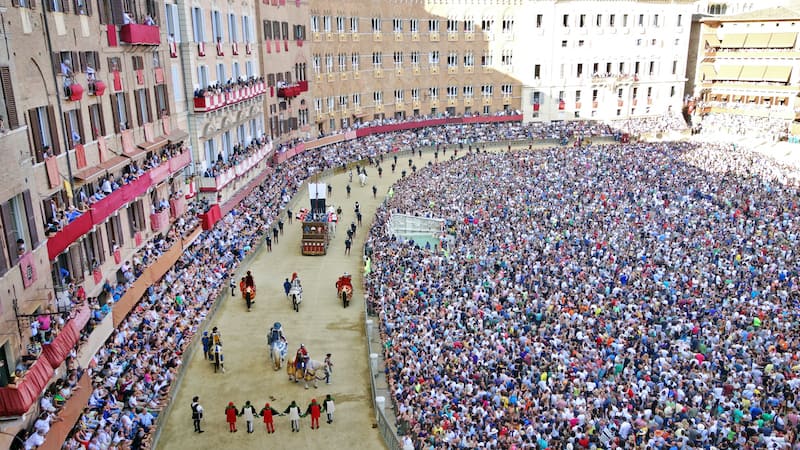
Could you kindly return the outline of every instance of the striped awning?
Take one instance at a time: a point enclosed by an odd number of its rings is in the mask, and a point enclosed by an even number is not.
[[[746,35],[746,39],[742,47],[745,48],[768,48],[772,33],[750,33]]]
[[[797,32],[784,32],[782,33],[772,33],[769,44],[768,43],[769,48],[790,48],[794,47],[797,37]]]
[[[744,66],[741,71],[738,79],[741,81],[762,81],[764,78],[764,73],[766,70],[766,66]]]
[[[713,80],[717,78],[717,74],[716,71],[713,66],[709,65],[702,65],[701,68],[701,72],[703,76],[703,80]]]
[[[719,80],[738,80],[742,67],[743,66],[721,66],[717,72],[716,79]]]
[[[726,48],[741,48],[744,44],[748,34],[742,33],[733,33],[725,36],[722,40],[721,47]]]
[[[768,66],[763,76],[763,81],[776,82],[781,82],[785,83],[789,81],[790,75],[791,75],[792,67],[788,66]]]
[[[718,48],[720,47],[720,40],[713,34],[706,34],[705,36],[704,34],[704,39],[708,45],[709,47]]]

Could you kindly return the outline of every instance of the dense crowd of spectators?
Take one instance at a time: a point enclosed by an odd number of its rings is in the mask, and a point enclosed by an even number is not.
[[[698,417],[687,401],[700,388],[694,383],[676,384],[677,376],[660,374],[647,365],[658,360],[660,369],[681,370],[703,346],[710,361],[719,342],[704,337],[719,315],[687,307],[673,312],[671,306],[686,304],[687,281],[673,273],[684,261],[663,246],[680,242],[680,232],[699,229],[709,217],[728,227],[729,209],[720,216],[701,213],[724,204],[721,192],[705,178],[706,186],[669,191],[688,170],[683,164],[677,175],[669,169],[682,149],[668,145],[657,148],[629,146],[519,154],[512,157],[479,155],[429,169],[448,183],[436,183],[442,192],[427,192],[437,204],[416,204],[432,186],[424,177],[406,179],[400,187],[419,196],[400,195],[378,216],[378,227],[391,209],[452,218],[458,239],[446,257],[371,236],[369,245],[377,250],[368,289],[374,306],[380,306],[392,387],[404,430],[418,447],[428,443],[484,442],[492,448],[538,436],[552,443],[569,442],[570,433],[580,434],[575,443],[597,439],[606,429],[622,429],[624,419],[638,427],[632,416],[642,410],[641,420],[672,424]],[[202,234],[161,281],[155,284],[95,357],[88,371],[94,381],[92,399],[66,447],[147,448],[154,421],[180,368],[180,356],[197,331],[230,274],[262,238],[307,177],[350,161],[382,156],[401,147],[464,145],[465,152],[479,142],[614,133],[609,127],[591,122],[547,125],[462,125],[421,129],[373,136],[307,151],[292,158],[249,195],[212,230]],[[660,383],[672,390],[671,409],[642,409]],[[695,302],[709,304],[704,292],[720,289],[717,280],[702,273],[691,285],[705,285]],[[668,202],[690,203],[701,219],[682,222]],[[745,187],[737,191],[723,175],[728,190],[761,206],[772,201]],[[643,222],[639,235],[619,233],[611,223],[635,223]],[[647,235],[656,238],[641,250],[629,248]],[[640,302],[640,293],[650,289],[659,302]],[[621,328],[634,318],[653,329]],[[592,393],[603,400],[599,405],[577,400]],[[404,272],[390,262],[389,254],[406,263]],[[705,333],[685,332],[690,319]],[[663,345],[661,338],[674,335],[686,339]],[[572,211],[567,205],[582,198],[586,206]],[[634,352],[650,356],[636,361],[627,346],[635,343]],[[729,300],[746,316],[745,305],[736,298]],[[563,323],[598,324],[581,330]],[[580,380],[576,391],[566,388],[567,380]],[[564,277],[563,284],[548,277],[556,271]],[[628,190],[612,189],[614,182],[627,183]],[[797,226],[791,217],[777,227]],[[704,373],[714,370],[700,362],[696,367]],[[466,216],[477,220],[475,224],[461,225]],[[579,229],[599,226],[594,232],[580,233]],[[700,232],[690,235],[706,246]],[[756,258],[755,249],[739,250]],[[453,275],[443,280],[436,269]],[[439,361],[437,365],[422,364],[423,359]],[[521,256],[545,258],[522,262]],[[622,203],[636,203],[625,213]],[[772,329],[764,318],[760,330]],[[681,437],[667,434],[665,443]],[[734,348],[747,350],[747,341]],[[470,419],[461,425],[456,416]],[[556,175],[567,175],[562,184]],[[618,392],[616,381],[626,388]]]
[[[634,135],[645,135],[672,132],[682,132],[688,129],[686,122],[681,115],[677,114],[671,114],[615,120],[609,121],[609,125],[615,128]]]
[[[765,117],[729,114],[725,113],[710,113],[703,116],[699,124],[701,133],[741,137],[764,138],[774,142],[784,138],[788,135],[788,128],[791,121],[774,117]]]
[[[366,245],[373,249],[372,269],[366,280],[367,302],[379,315],[390,390],[406,448],[653,448],[798,448],[798,406],[800,266],[796,252],[800,230],[798,203],[800,185],[787,168],[763,156],[727,146],[668,143],[618,145],[496,154],[477,154],[433,167],[398,182],[393,197],[379,211]],[[384,234],[392,211],[447,219],[452,242],[436,253]]]

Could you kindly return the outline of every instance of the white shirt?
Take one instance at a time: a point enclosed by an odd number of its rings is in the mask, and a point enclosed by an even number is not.
[[[43,444],[45,440],[44,435],[38,432],[31,435],[25,442],[25,450],[31,450],[36,448]]]

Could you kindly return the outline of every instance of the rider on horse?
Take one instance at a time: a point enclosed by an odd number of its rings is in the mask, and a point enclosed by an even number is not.
[[[295,361],[295,365],[296,369],[301,369],[305,371],[306,368],[306,364],[309,359],[308,353],[304,345],[305,344],[301,344],[299,349],[297,351]]]
[[[345,272],[343,276],[339,277],[339,278],[336,283],[336,287],[338,292],[341,292],[344,286],[349,286],[352,290],[352,286],[351,275],[346,272]]]
[[[281,323],[275,322],[273,326],[269,331],[268,336],[267,334],[268,340],[268,344],[272,346],[272,342],[281,341],[285,342],[286,340],[283,331]]]

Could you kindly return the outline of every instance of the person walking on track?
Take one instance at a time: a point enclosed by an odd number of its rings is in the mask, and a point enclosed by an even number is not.
[[[191,404],[192,418],[194,426],[194,432],[201,433],[205,432],[201,428],[201,421],[203,418],[203,408],[199,401],[199,396],[194,396]]]

